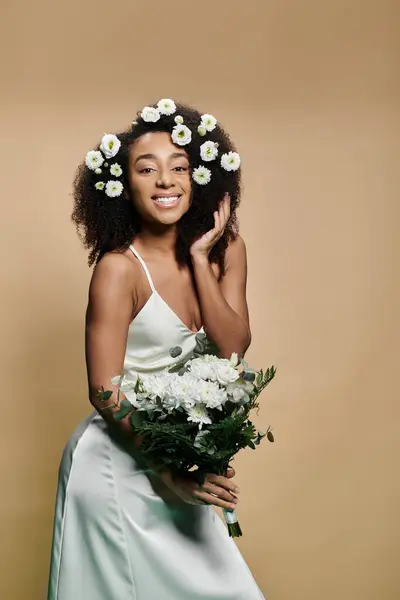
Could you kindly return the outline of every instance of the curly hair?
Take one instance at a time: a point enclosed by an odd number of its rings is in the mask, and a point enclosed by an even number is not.
[[[141,221],[131,198],[127,199],[123,194],[117,197],[110,198],[101,190],[96,189],[95,184],[103,178],[83,163],[78,167],[74,180],[73,187],[74,208],[71,217],[85,248],[89,250],[88,265],[96,264],[107,251],[124,251],[133,241],[140,230]],[[231,200],[231,214],[222,236],[210,253],[209,261],[218,264],[222,274],[224,270],[224,261],[226,249],[229,243],[237,237],[238,229],[236,210],[239,204],[241,191],[240,170],[227,171],[221,167],[219,160],[206,162],[211,172],[211,181],[206,185],[198,185],[193,180],[190,207],[177,224],[177,238],[175,252],[177,262],[182,266],[187,265],[191,268],[190,247],[195,240],[215,226],[213,214],[218,208],[225,193],[229,193]],[[116,161],[122,168],[121,180],[128,196],[132,196],[127,176],[129,168],[129,154],[131,146],[139,137],[149,132],[171,132],[175,125],[174,116],[161,115],[159,121],[150,123],[143,120],[138,112],[137,120],[129,129],[116,134],[121,143],[117,156],[107,162],[110,168]],[[177,114],[182,115],[185,125],[192,131],[192,141],[184,147],[188,155],[190,172],[201,164],[200,147],[205,140],[210,140],[219,144],[218,149],[219,156],[235,149],[227,133],[218,125],[204,138],[196,131],[202,116],[196,109],[177,103]]]

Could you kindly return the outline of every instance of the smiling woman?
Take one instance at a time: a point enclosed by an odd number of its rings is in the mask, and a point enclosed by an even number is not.
[[[130,129],[122,133],[104,135],[97,149],[89,151],[75,178],[73,220],[89,254],[89,265],[95,264],[90,286],[86,320],[86,353],[89,399],[95,411],[79,425],[67,443],[60,466],[48,600],[109,600],[114,599],[159,600],[259,600],[263,597],[241,555],[211,505],[233,510],[239,498],[232,468],[223,476],[209,473],[201,486],[192,472],[167,471],[145,461],[140,451],[141,441],[129,419],[114,420],[118,390],[114,376],[159,373],[175,363],[170,349],[179,345],[183,358],[192,354],[199,331],[218,347],[222,357],[245,353],[251,341],[246,295],[246,248],[238,233],[235,213],[240,195],[240,157],[214,117],[165,99],[142,110]],[[101,389],[112,389],[105,408]],[[197,428],[202,424],[195,422],[189,426]],[[182,418],[193,421],[186,413]]]

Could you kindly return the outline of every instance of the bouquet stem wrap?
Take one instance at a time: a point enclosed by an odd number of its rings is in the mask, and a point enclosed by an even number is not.
[[[232,537],[238,537],[242,536],[242,531],[240,525],[238,521],[237,515],[235,510],[231,511],[232,510],[223,509],[224,517],[228,528],[229,536]]]

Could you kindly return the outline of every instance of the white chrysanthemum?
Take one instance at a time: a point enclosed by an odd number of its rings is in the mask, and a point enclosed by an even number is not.
[[[105,134],[101,140],[100,149],[103,153],[107,159],[114,157],[118,152],[120,148],[121,144],[120,140],[113,134]]]
[[[173,100],[169,99],[162,99],[158,102],[157,106],[160,113],[167,116],[171,115],[176,112],[176,106]]]
[[[206,130],[210,132],[214,130],[217,124],[217,121],[214,116],[213,116],[209,114],[203,114],[201,118],[201,124]]]
[[[207,168],[203,166],[199,166],[193,170],[192,177],[195,182],[200,185],[205,185],[209,183],[211,179],[211,171]]]
[[[100,191],[104,190],[104,189],[106,185],[104,182],[105,181],[99,181],[93,186],[97,189],[95,190],[100,190]]]
[[[94,171],[102,165],[104,161],[104,159],[100,151],[95,151],[91,150],[93,151],[89,151],[86,155],[85,161],[86,165],[89,169]]]
[[[186,145],[190,143],[192,138],[192,133],[190,129],[186,126],[182,124],[177,124],[173,129],[171,134],[172,140],[175,144],[182,146]]]
[[[187,413],[188,415],[187,420],[194,423],[198,423],[200,430],[204,424],[211,424],[212,422],[206,408],[203,404],[199,404],[192,407],[187,407]]]
[[[201,137],[205,136],[207,132],[206,128],[202,125],[199,125],[197,129],[198,132]]]
[[[196,377],[200,379],[207,380],[212,380],[214,374],[212,364],[208,364],[204,362],[197,359],[193,359],[190,364],[190,373]]]
[[[200,147],[200,154],[203,161],[211,161],[215,159],[218,155],[218,147],[214,142],[210,141],[205,141]]]
[[[111,180],[107,182],[105,189],[105,193],[110,197],[117,197],[121,195],[123,190],[123,186],[122,182],[118,181]]]
[[[221,410],[227,399],[227,395],[225,391],[219,387],[217,383],[209,381],[199,380],[195,387],[194,392],[196,396],[196,403],[204,404],[208,408],[213,409],[217,409]]]
[[[121,167],[117,162],[110,167],[110,172],[113,176],[118,177],[120,177],[122,174],[122,169]]]
[[[225,170],[230,171],[235,171],[239,169],[241,162],[240,155],[236,152],[228,152],[230,153],[223,154],[221,158],[221,165]]]
[[[157,109],[153,107],[145,106],[147,107],[144,107],[141,113],[141,118],[146,122],[157,122],[160,118],[160,111]]]
[[[174,119],[175,123],[178,124],[183,124],[184,120],[182,116],[181,115],[177,115]]]
[[[154,398],[159,397],[162,401],[167,394],[170,383],[170,374],[162,372],[151,375],[142,376],[145,392],[150,398]]]
[[[95,172],[96,175],[100,175],[102,173],[102,169],[101,168],[97,168],[95,171]]]

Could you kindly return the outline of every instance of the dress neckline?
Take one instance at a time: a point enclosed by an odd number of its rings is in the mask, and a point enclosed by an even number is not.
[[[141,313],[145,308],[153,297],[157,296],[166,307],[180,325],[185,328],[186,331],[194,335],[204,331],[202,325],[199,330],[194,331],[187,326],[177,314],[157,291],[156,289],[148,268],[145,262],[142,258],[137,250],[130,244],[129,248],[139,261],[141,264],[146,275],[149,284],[151,289],[151,294],[143,306],[134,318],[131,324],[133,324],[136,319]]]

